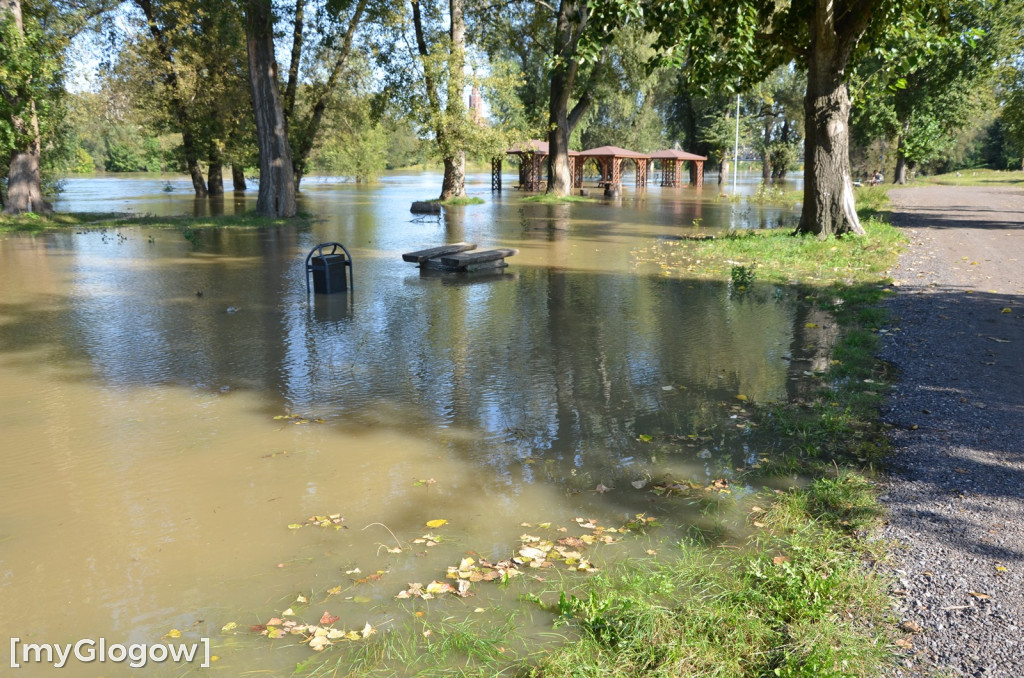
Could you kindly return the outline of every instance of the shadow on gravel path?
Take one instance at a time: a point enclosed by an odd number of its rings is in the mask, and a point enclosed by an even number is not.
[[[893,427],[891,439],[894,448],[882,498],[891,513],[882,537],[897,541],[896,595],[902,600],[897,611],[913,644],[896,675],[1024,676],[1024,347],[1024,192],[1016,189],[938,186],[892,190],[893,223],[906,229],[912,244],[892,274],[899,291],[888,303],[895,321],[884,345],[883,356],[900,370],[884,416]]]

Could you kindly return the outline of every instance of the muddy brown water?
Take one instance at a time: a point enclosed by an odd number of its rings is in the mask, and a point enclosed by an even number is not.
[[[580,533],[577,516],[614,527],[639,512],[659,516],[664,533],[595,549],[594,562],[613,562],[709,519],[699,503],[660,500],[649,485],[665,477],[705,484],[757,459],[758,452],[741,435],[695,440],[685,437],[716,427],[743,428],[735,395],[764,402],[785,397],[793,376],[788,360],[802,322],[787,291],[770,289],[738,296],[726,285],[669,276],[637,254],[652,243],[695,231],[764,225],[791,218],[786,211],[754,209],[714,199],[717,189],[628,191],[621,203],[529,204],[512,190],[493,197],[482,182],[472,186],[488,203],[447,210],[441,219],[412,219],[407,205],[437,191],[438,177],[413,174],[368,187],[306,180],[302,207],[321,218],[310,228],[202,231],[189,241],[179,231],[136,228],[0,238],[0,422],[3,469],[0,475],[0,640],[60,644],[104,637],[108,643],[159,643],[174,628],[188,641],[210,636],[220,676],[259,670],[285,674],[311,652],[289,640],[270,641],[248,630],[292,606],[307,623],[329,610],[345,628],[388,630],[434,616],[508,615],[530,582],[505,589],[480,583],[472,598],[409,602],[394,599],[411,582],[438,580],[469,551],[493,561],[512,555],[524,531],[549,537]],[[70,182],[58,208],[180,213],[195,208],[183,183],[133,179],[81,179]],[[399,256],[404,252],[459,240],[520,249],[502,276],[425,276]],[[303,259],[313,244],[343,241],[353,254],[355,288],[348,296],[307,296]],[[194,667],[154,663],[142,669],[71,661],[61,670],[22,666],[23,675],[179,675]],[[343,528],[289,527],[317,514],[341,514]],[[550,617],[535,611],[519,622],[526,637],[550,629]],[[445,539],[434,548],[409,543],[428,532]],[[251,206],[251,197],[227,200],[227,213]],[[435,518],[449,521],[435,530],[424,525]]]

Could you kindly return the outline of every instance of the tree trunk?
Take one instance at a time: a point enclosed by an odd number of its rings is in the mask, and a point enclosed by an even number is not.
[[[223,181],[223,167],[220,161],[215,161],[211,160],[208,169],[208,192],[210,196],[220,196],[224,194]]]
[[[233,189],[236,192],[243,192],[247,190],[247,186],[243,167],[238,164],[232,164],[231,168]]]
[[[894,184],[905,185],[907,180],[906,138],[910,130],[910,122],[909,119],[901,123],[901,132],[898,137],[896,154],[897,160],[894,175]],[[883,173],[885,168],[882,168]]]
[[[295,186],[297,193],[317,137],[331,94],[335,89],[350,55],[355,32],[360,24],[367,0],[358,0],[352,14],[340,47],[335,50],[334,60],[331,71],[324,85],[319,88],[311,87],[313,104],[298,136],[293,132],[289,138],[294,139],[293,154],[293,165],[295,176]],[[286,105],[285,112],[291,130],[299,130],[301,121],[295,119],[294,104],[294,92],[290,96],[291,105]],[[292,88],[293,79],[298,77],[290,72],[288,87]],[[293,42],[293,60],[297,60],[294,46]]]
[[[807,53],[808,81],[804,105],[806,122],[804,199],[801,220],[796,232],[814,234],[820,239],[851,233],[864,234],[855,207],[849,158],[849,95],[843,79],[850,54],[866,27],[876,2],[872,0],[837,2],[833,0],[815,0],[815,9],[811,27],[811,43]]]
[[[8,175],[8,182],[7,201],[3,211],[7,214],[12,215],[30,212],[42,214],[52,214],[52,206],[43,198],[41,188],[40,157],[39,138],[30,144],[29,149],[15,152],[11,158]]]
[[[763,147],[762,182],[765,186],[770,185],[772,178],[771,139],[774,127],[774,116],[770,112],[765,115]]]
[[[440,200],[446,200],[451,198],[462,197],[466,196],[465,187],[465,152],[459,151],[452,156],[444,158],[444,173]]]
[[[7,200],[3,210],[5,214],[19,214],[29,212],[48,214],[52,213],[52,207],[42,196],[40,165],[41,151],[41,139],[35,101],[30,98],[25,107],[26,115],[18,114],[12,115],[11,120],[16,139],[27,139],[19,150],[15,150],[11,155],[8,173]],[[24,32],[23,19],[20,0],[1,0],[0,5],[0,21],[8,12],[14,22],[19,40],[23,41]]]
[[[450,56],[448,71],[447,117],[461,121],[467,114],[463,99],[465,58],[465,20],[463,12],[463,0],[449,0],[450,30]],[[449,138],[441,146],[450,150],[443,154],[444,174],[440,199],[444,200],[466,196],[465,185],[465,152],[460,139]]]
[[[573,108],[569,111],[569,101],[576,83],[579,67],[576,50],[587,19],[585,3],[574,0],[562,0],[559,7],[553,52],[555,58],[550,80],[549,125],[548,193],[558,196],[568,195],[572,190],[573,178],[569,170],[569,139],[580,119],[590,106],[591,98],[588,88]]]
[[[297,214],[296,194],[290,146],[288,140],[278,81],[278,67],[275,56],[271,0],[246,0],[246,27],[249,73],[256,127],[260,170],[256,212],[258,216],[293,217]]]

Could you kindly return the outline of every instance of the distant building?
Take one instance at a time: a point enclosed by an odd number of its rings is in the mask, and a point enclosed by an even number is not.
[[[477,86],[474,84],[471,91],[468,104],[469,112],[469,119],[473,122],[481,125],[485,123],[484,106],[481,93]]]

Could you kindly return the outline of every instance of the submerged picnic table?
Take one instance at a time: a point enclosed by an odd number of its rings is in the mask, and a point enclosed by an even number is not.
[[[507,266],[505,259],[518,253],[516,249],[504,248],[482,251],[474,251],[477,246],[472,243],[455,243],[409,253],[402,255],[404,261],[418,264],[421,268],[453,272],[470,272],[503,268]]]

